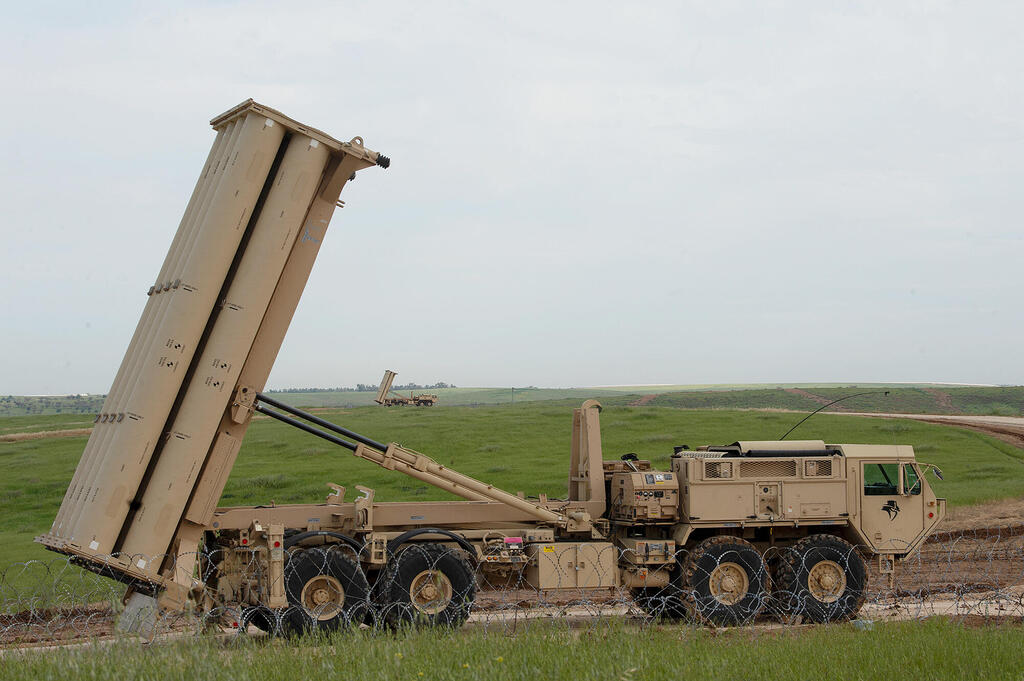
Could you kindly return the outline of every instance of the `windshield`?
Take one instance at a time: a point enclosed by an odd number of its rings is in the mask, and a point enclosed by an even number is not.
[[[899,464],[895,463],[888,464],[864,463],[864,495],[895,495],[899,494],[897,483],[898,483]]]

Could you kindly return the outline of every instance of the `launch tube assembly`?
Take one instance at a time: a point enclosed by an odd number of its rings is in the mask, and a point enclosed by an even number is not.
[[[215,139],[96,423],[49,532],[36,539],[49,549],[73,556],[74,563],[129,585],[124,620],[143,612],[195,610],[276,631],[328,630],[363,621],[369,606],[390,623],[457,625],[466,619],[478,584],[523,584],[538,590],[627,588],[640,608],[665,616],[689,616],[719,624],[749,621],[759,614],[770,581],[788,600],[789,613],[815,622],[853,618],[862,604],[868,555],[892,578],[895,563],[914,554],[945,514],[945,500],[935,497],[909,445],[827,445],[822,441],[759,441],[675,451],[665,471],[633,456],[603,461],[598,403],[590,399],[573,412],[566,498],[530,497],[498,488],[394,442],[378,441],[286,404],[262,392],[347,181],[366,168],[390,166],[390,159],[366,148],[358,136],[345,143],[249,99],[212,121]],[[358,497],[346,502],[346,487],[328,482],[332,491],[322,503],[217,507],[253,414],[259,413],[340,446],[358,458],[453,494],[461,501],[376,502],[374,490],[357,485]],[[430,406],[434,395],[388,395],[396,373],[387,370],[375,401],[381,405]]]
[[[40,539],[50,547],[83,556],[116,554],[140,556],[131,563],[139,570],[147,570],[149,557],[170,552],[184,521],[204,526],[221,492],[249,419],[236,420],[231,410],[242,387],[253,396],[263,387],[344,185],[357,171],[373,166],[388,167],[391,160],[363,146],[361,137],[345,143],[249,99],[210,122],[217,134],[167,256],[149,293],[143,313],[50,532]]]

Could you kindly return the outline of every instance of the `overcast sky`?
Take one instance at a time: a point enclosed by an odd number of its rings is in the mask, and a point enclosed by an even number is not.
[[[567,386],[651,383],[926,381],[1023,383],[1024,203],[1024,7],[1018,3],[813,3],[386,3],[248,2],[129,4],[32,2],[7,6],[0,31],[2,217],[0,221],[0,394],[107,391],[214,137],[207,121],[249,96],[344,140],[356,135],[394,160],[390,169],[369,168],[348,186],[271,378],[271,388],[376,383],[385,367],[399,371],[399,380],[467,385]]]

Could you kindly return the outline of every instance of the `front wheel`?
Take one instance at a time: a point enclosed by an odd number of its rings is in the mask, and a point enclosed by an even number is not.
[[[865,562],[854,546],[834,535],[812,535],[801,540],[782,552],[775,569],[775,596],[784,616],[793,617],[799,616],[809,621],[821,623],[847,620],[856,615],[864,603],[867,569]]]

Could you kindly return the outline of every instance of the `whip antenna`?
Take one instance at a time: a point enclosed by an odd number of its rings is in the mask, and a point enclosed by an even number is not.
[[[807,420],[824,409],[837,403],[854,397],[876,394],[884,394],[884,396],[888,396],[891,391],[888,390],[884,391],[872,391],[853,394],[842,397],[820,407],[806,416],[798,422],[783,435],[779,440],[783,440],[798,427]]]

